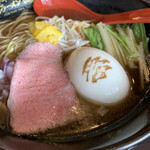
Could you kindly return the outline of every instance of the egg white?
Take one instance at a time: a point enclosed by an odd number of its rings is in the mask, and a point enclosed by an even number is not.
[[[87,47],[77,48],[74,52],[73,51],[67,63],[67,68],[69,75],[70,79],[76,90],[80,95],[93,102],[100,103],[106,103],[106,104],[118,102],[124,99],[128,94],[130,87],[130,83],[127,75],[125,71],[122,66],[121,66],[117,60],[107,53],[101,50],[95,48]]]

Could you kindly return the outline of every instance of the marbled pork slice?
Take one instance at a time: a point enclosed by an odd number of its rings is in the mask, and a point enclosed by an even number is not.
[[[69,77],[67,73],[60,63],[61,59],[61,48],[57,45],[55,46],[51,44],[47,43],[33,43],[26,47],[26,49],[17,57],[12,78],[10,88],[10,94],[7,102],[10,113],[10,125],[14,133],[25,134],[30,134],[34,133],[43,132],[48,129],[63,125],[68,122],[73,120],[77,117],[78,105],[78,100],[75,92],[73,87],[70,82]]]

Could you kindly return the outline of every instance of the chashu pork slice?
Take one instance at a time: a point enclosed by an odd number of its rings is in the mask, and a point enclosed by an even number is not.
[[[65,124],[73,120],[77,117],[79,108],[78,101],[75,90],[71,84],[68,74],[61,64],[61,47],[58,45],[55,46],[51,44],[47,43],[40,43],[36,42],[38,43],[33,43],[26,47],[20,54],[17,58],[16,61],[12,78],[10,88],[10,92],[9,97],[7,102],[10,113],[10,125],[14,133],[25,134],[30,134],[34,133],[43,132],[49,129],[57,127]]]

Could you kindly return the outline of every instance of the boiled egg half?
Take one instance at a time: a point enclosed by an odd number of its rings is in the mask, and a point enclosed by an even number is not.
[[[118,102],[124,99],[128,94],[130,87],[130,83],[127,75],[125,71],[118,61],[113,57],[107,53],[101,50],[95,48],[87,47],[83,47],[77,49],[73,51],[68,60],[67,64],[67,68],[69,75],[70,79],[76,90],[81,96],[86,98],[88,100],[98,103],[104,103],[106,104]]]

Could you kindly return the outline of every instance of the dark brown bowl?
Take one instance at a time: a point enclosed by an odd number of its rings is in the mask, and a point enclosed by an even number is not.
[[[122,118],[116,122],[104,128],[77,135],[72,136],[60,137],[47,137],[46,142],[45,141],[45,137],[43,138],[41,137],[37,142],[37,138],[31,137],[31,140],[19,137],[11,136],[13,135],[8,135],[1,130],[0,137],[0,148],[7,150],[26,150],[30,149],[34,150],[61,149],[59,150],[70,149],[74,150],[78,149],[82,150],[83,149],[125,149],[131,147],[133,147],[138,144],[150,137],[150,89],[149,87],[144,96],[135,107],[132,111]],[[121,12],[133,10],[142,8],[146,8],[149,6],[138,0],[128,0],[120,2],[120,0],[78,0],[84,4],[88,7],[96,12],[104,14]],[[150,24],[147,24],[146,27],[147,31],[147,35],[150,36]],[[150,45],[149,48],[150,50]]]

